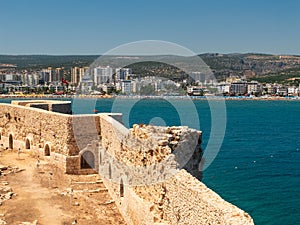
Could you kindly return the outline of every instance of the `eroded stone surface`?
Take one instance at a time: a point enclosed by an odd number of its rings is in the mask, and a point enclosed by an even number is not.
[[[129,130],[115,119],[118,115],[110,116],[106,114],[72,116],[18,105],[0,104],[0,126],[1,132],[0,144],[5,148],[11,148],[30,151],[37,158],[37,167],[39,160],[38,155],[69,174],[87,174],[95,172],[100,173],[109,192],[128,224],[243,224],[253,224],[251,217],[246,213],[233,205],[225,201],[218,195],[209,189],[201,182],[201,172],[199,166],[202,155],[201,144],[201,132],[187,127],[165,127],[136,124]]]

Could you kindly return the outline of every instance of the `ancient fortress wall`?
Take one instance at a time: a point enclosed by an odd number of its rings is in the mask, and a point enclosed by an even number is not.
[[[47,100],[25,100],[19,101],[15,100],[10,103],[13,105],[18,105],[35,108],[43,109],[49,111],[62,113],[67,114],[72,114],[71,107],[71,102],[69,101],[65,101]]]
[[[101,175],[107,188],[127,223],[136,225],[147,224],[253,224],[251,217],[246,213],[223,199],[199,181],[202,175],[198,168],[201,159],[202,151],[200,146],[201,142],[201,132],[187,127],[161,127],[141,125],[135,125],[130,130],[121,125],[121,114],[71,115],[47,111],[53,108],[41,103],[33,103],[39,107],[33,109],[31,105],[22,106],[18,104],[0,104],[0,143],[4,148],[25,149],[39,155],[63,170],[67,173],[82,174],[97,172]],[[55,105],[57,111],[61,108],[54,103],[50,103]],[[64,106],[64,111],[68,111]]]
[[[116,202],[124,218],[128,224],[199,224],[253,224],[252,218],[246,213],[240,209],[224,200],[214,192],[208,188],[195,177],[202,177],[198,170],[200,152],[199,145],[201,142],[201,132],[183,127],[174,127],[170,128],[136,125],[132,129],[128,130],[120,123],[107,115],[100,115],[100,120],[102,143],[100,154],[100,160],[99,171],[102,175],[105,183]],[[181,165],[184,152],[192,159],[186,161],[186,166]],[[172,144],[176,144],[173,149]],[[188,149],[193,149],[190,153]]]
[[[91,139],[95,133],[86,124],[90,124],[90,121],[99,123],[99,117],[95,115],[79,115],[74,116],[66,114],[52,112],[33,107],[25,107],[18,104],[0,104],[0,144],[5,148],[26,149],[31,151],[50,161],[69,173],[76,173],[80,172],[80,159],[79,155],[80,151],[74,133],[86,143],[91,143]],[[81,123],[80,129],[78,126],[73,126],[75,120],[75,124]],[[74,131],[78,128],[79,132]]]

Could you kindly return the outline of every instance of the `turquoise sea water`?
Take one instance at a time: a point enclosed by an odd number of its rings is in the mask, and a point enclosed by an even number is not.
[[[300,224],[300,144],[300,101],[226,101],[227,125],[224,141],[217,156],[213,162],[203,173],[203,182],[226,200],[248,212],[253,218],[256,225],[289,225]],[[139,101],[129,100],[122,100],[116,103],[111,99],[100,99],[96,102],[92,100],[76,100],[73,104],[75,113],[92,113],[93,108],[101,112],[110,112],[112,107],[119,112],[124,113],[124,118],[128,118],[128,126],[137,123],[147,123],[173,125],[186,125],[197,128],[197,122],[188,103],[182,100],[177,100],[173,105],[165,100],[152,100],[148,99]],[[205,151],[211,128],[211,114],[209,104],[202,100],[193,103],[200,119],[200,128],[203,132],[203,147]],[[178,114],[176,106],[183,110]],[[11,100],[3,100],[8,102]]]
[[[247,211],[258,225],[290,225],[300,224],[300,105],[300,101],[226,101],[227,125],[225,137],[221,148],[215,160],[203,173],[203,182],[209,187],[215,191],[228,201]],[[155,118],[160,117],[168,125],[188,125],[192,127],[195,123],[194,118],[190,118],[188,124],[181,124],[180,117],[173,106],[165,100],[145,100],[139,101],[132,107],[130,113],[126,106],[130,100],[125,100],[118,103],[118,109],[124,109],[123,113],[129,114],[129,125],[136,123],[163,122]],[[200,127],[203,132],[203,148],[205,149],[209,136],[211,127],[211,115],[209,106],[206,101],[194,101],[200,120]],[[113,100],[98,100],[96,107],[100,112],[109,111]],[[184,107],[186,102],[178,100],[180,105]],[[191,116],[188,107],[185,116]]]

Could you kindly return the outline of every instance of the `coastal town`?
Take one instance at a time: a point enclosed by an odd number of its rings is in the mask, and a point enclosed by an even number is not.
[[[3,96],[37,96],[41,95],[54,96],[62,96],[66,95],[71,96],[77,94],[99,96],[97,97],[124,96],[216,96],[261,98],[272,97],[283,97],[298,98],[300,95],[300,78],[298,68],[300,64],[300,57],[286,56],[277,56],[243,55],[237,56],[213,54],[206,54],[201,56],[208,64],[210,69],[202,71],[192,71],[188,73],[168,65],[146,63],[129,65],[122,68],[108,62],[101,65],[93,66],[88,66],[95,57],[81,58],[65,63],[66,59],[57,59],[56,64],[51,63],[51,60],[47,60],[38,66],[28,59],[14,63],[8,63],[9,60],[0,59],[0,93]],[[60,63],[61,67],[57,67]]]
[[[300,166],[300,43],[300,0],[274,1],[220,1],[216,0],[166,1],[99,1],[11,0],[1,2],[0,15],[0,225],[255,225],[300,225]]]

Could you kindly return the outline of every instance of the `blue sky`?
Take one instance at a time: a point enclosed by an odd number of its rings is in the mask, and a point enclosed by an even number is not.
[[[145,40],[160,40],[173,42],[188,48],[197,53],[212,52],[229,53],[242,52],[253,52],[283,54],[300,54],[300,1],[296,0],[275,1],[267,0],[212,0],[208,1],[194,0],[181,1],[177,0],[154,0],[148,1],[142,0],[136,1],[94,0],[0,0],[0,54],[101,54],[119,45],[134,41]]]

